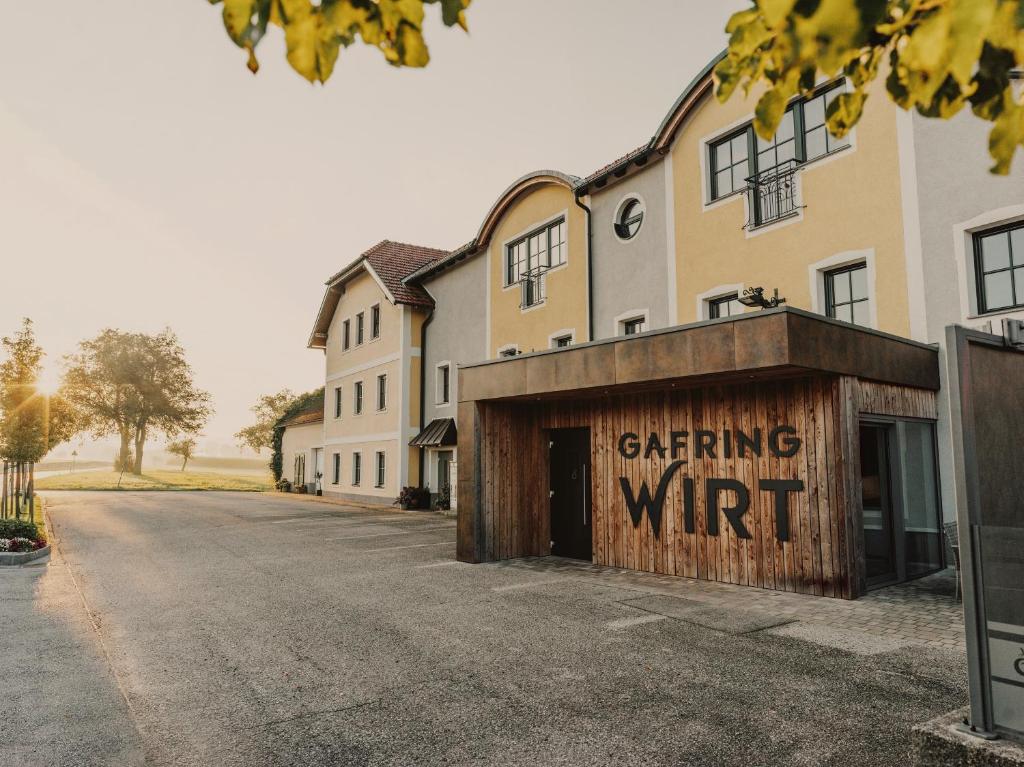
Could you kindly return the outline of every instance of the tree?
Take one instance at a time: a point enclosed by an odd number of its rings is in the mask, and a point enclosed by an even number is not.
[[[840,138],[860,120],[867,96],[866,87],[877,78],[884,63],[889,67],[885,86],[892,100],[903,109],[915,108],[926,117],[948,119],[968,104],[977,116],[992,123],[989,142],[993,174],[1008,174],[1017,148],[1024,145],[1024,105],[1012,73],[1024,67],[1024,0],[754,0],[753,7],[733,14],[725,30],[731,35],[726,57],[715,67],[717,97],[725,102],[740,85],[747,94],[758,83],[766,87],[755,108],[754,128],[763,139],[771,139],[792,96],[811,93],[819,72],[830,78],[841,73],[848,78],[852,90],[834,99],[827,112],[829,131]]]
[[[465,11],[472,0],[210,0],[211,4],[223,4],[222,18],[227,34],[236,45],[248,52],[248,67],[255,74],[260,66],[254,52],[270,24],[283,28],[287,52],[287,60],[296,71],[311,82],[326,82],[332,73],[341,47],[347,47],[359,39],[381,51],[387,62],[395,66],[424,67],[429,61],[429,52],[423,36],[424,4],[440,4],[443,23],[447,26],[458,25],[466,30]]]
[[[282,473],[283,456],[281,451],[284,428],[280,427],[284,422],[303,412],[324,408],[324,386],[315,390],[296,396],[291,402],[274,425],[272,434],[270,466],[275,483],[280,480]]]
[[[56,445],[71,438],[76,430],[75,412],[60,394],[50,395],[40,390],[38,385],[44,352],[35,339],[31,320],[25,318],[19,331],[12,336],[0,339],[6,358],[0,365],[0,457],[3,461],[3,485],[0,491],[2,514],[8,514],[8,499],[13,498],[15,515],[20,515],[22,497],[26,497],[30,517],[34,514],[33,489],[33,464],[41,459]]]
[[[261,396],[250,410],[255,416],[255,423],[240,430],[234,435],[241,446],[247,447],[257,453],[261,450],[271,448],[275,426],[297,396],[290,390],[286,388],[276,393]]]
[[[188,461],[192,458],[197,443],[195,439],[191,437],[185,437],[172,441],[167,444],[166,448],[169,453],[182,457],[183,461],[181,471],[184,472]]]
[[[119,460],[123,467],[130,463],[132,473],[141,474],[146,439],[154,433],[161,433],[169,437],[199,432],[212,413],[209,394],[195,387],[192,378],[193,374],[175,334],[169,329],[154,335],[106,329],[94,338],[81,342],[77,353],[66,358],[65,385],[66,397],[83,413],[84,427],[99,437],[117,433],[120,439]]]

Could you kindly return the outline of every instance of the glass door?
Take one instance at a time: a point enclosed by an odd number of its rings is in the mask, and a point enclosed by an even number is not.
[[[860,455],[863,511],[863,526],[866,579],[869,587],[898,580],[898,568],[895,543],[892,485],[890,471],[890,459],[893,428],[889,425],[860,424]]]

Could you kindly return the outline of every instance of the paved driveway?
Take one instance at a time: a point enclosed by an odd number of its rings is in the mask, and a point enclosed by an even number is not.
[[[884,645],[879,652],[838,650],[834,633],[821,643],[809,632],[749,622],[749,613],[688,605],[637,581],[574,568],[535,568],[529,562],[471,566],[454,562],[454,523],[433,514],[370,511],[272,495],[201,493],[47,494],[61,552],[47,566],[0,574],[0,669],[6,693],[0,708],[0,742],[13,764],[306,765],[515,764],[633,765],[892,764],[905,762],[911,725],[966,703],[961,652],[941,647]]]

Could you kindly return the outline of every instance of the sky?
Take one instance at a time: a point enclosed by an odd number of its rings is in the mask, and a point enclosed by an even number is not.
[[[471,239],[492,202],[513,180],[534,169],[553,168],[581,177],[647,141],[685,85],[727,42],[723,30],[729,15],[748,2],[671,0],[475,0],[468,12],[469,34],[441,25],[438,6],[428,7],[425,32],[433,60],[425,70],[391,68],[376,50],[360,44],[343,51],[326,86],[312,86],[286,65],[281,31],[273,28],[258,49],[262,67],[254,77],[222,28],[218,7],[201,0],[97,0],[86,3],[16,3],[4,10],[9,36],[0,50],[0,326],[0,336],[14,331],[23,316],[31,317],[48,362],[47,378],[57,375],[60,358],[105,327],[153,333],[169,326],[179,335],[200,386],[211,393],[216,412],[202,434],[205,452],[227,455],[257,396],[287,387],[302,392],[323,384],[323,353],[305,348],[327,278],[382,238],[451,249]]]

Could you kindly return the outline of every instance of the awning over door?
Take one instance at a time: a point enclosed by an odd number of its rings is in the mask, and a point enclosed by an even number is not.
[[[431,421],[409,444],[415,447],[428,447],[453,446],[457,444],[457,432],[455,420],[451,418],[444,418]]]

